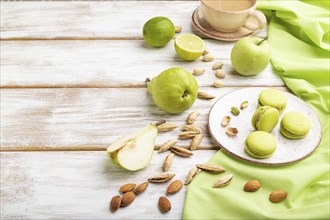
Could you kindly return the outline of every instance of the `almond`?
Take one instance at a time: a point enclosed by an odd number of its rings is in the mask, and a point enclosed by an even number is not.
[[[214,183],[213,188],[221,188],[226,186],[230,184],[233,178],[233,175],[231,174],[229,175],[228,175],[224,177],[221,178]]]
[[[247,182],[244,186],[244,191],[249,192],[253,192],[257,191],[260,187],[261,185],[259,181],[257,180],[251,180]]]
[[[183,185],[182,181],[178,180],[173,181],[168,187],[167,190],[168,195],[169,194],[173,194],[181,190],[183,186]]]
[[[162,213],[165,213],[171,210],[171,204],[170,202],[166,197],[162,196],[159,199],[159,208]]]
[[[158,132],[165,132],[170,131],[178,127],[177,125],[172,123],[166,123],[168,122],[161,124],[157,126]]]
[[[136,184],[132,183],[130,183],[128,184],[122,185],[119,190],[121,193],[125,193],[131,191],[135,188]]]
[[[198,166],[196,167],[207,172],[216,174],[219,173],[225,172],[226,170],[222,167],[218,165],[206,164],[199,164],[195,165]]]
[[[280,202],[286,198],[287,196],[287,192],[283,190],[277,190],[275,191],[274,191],[270,194],[269,199],[272,203],[276,203]]]
[[[119,196],[114,196],[111,200],[110,205],[110,209],[112,213],[116,212],[119,208],[121,204],[121,197]]]
[[[154,176],[148,179],[149,182],[154,183],[162,183],[167,182],[172,179],[175,175],[176,174],[161,174]]]
[[[149,184],[148,182],[145,182],[140,184],[132,191],[137,195],[139,195],[140,194],[146,190]]]
[[[192,168],[189,172],[187,176],[185,181],[185,185],[191,184],[190,183],[200,171],[200,168],[199,170],[196,166]]]
[[[187,124],[193,124],[196,120],[197,118],[200,114],[200,112],[196,111],[194,111],[190,113],[187,118],[186,121]]]
[[[170,166],[171,167],[173,160],[173,159],[175,156],[175,154],[174,153],[170,153],[165,159],[163,166],[163,170],[165,171],[169,170]]]
[[[134,201],[136,197],[135,193],[134,193],[130,191],[131,192],[126,192],[122,197],[120,206],[123,207],[125,207],[129,205]]]
[[[176,146],[175,146],[171,148],[171,151],[177,155],[183,157],[189,157],[193,155],[192,151],[182,147]]]

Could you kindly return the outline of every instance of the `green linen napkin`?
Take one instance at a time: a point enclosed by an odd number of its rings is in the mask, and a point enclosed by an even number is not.
[[[276,167],[257,166],[240,160],[228,155],[220,150],[213,157],[209,162],[221,165],[226,169],[227,174],[234,173],[233,183],[222,189],[214,189],[210,187],[219,176],[201,172],[188,187],[183,214],[183,219],[330,219],[329,189],[330,181],[329,169],[330,159],[330,131],[329,119],[330,107],[330,94],[329,25],[329,0],[321,1],[308,1],[259,1],[258,8],[264,12],[269,21],[268,33],[269,41],[272,51],[272,64],[275,71],[284,81],[288,87],[299,97],[307,102],[317,113],[322,124],[323,135],[322,140],[318,148],[310,157],[291,165]],[[283,189],[288,192],[288,196],[284,201],[274,204],[268,201],[269,193],[277,189]],[[263,186],[256,192],[252,193],[245,193],[242,188],[247,181],[253,179],[258,179]]]

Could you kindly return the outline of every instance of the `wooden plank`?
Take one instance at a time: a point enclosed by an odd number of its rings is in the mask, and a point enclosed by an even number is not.
[[[143,41],[135,40],[130,41],[124,40],[117,41],[1,41],[1,88],[16,87],[58,87],[144,87],[146,77],[152,78],[164,70],[171,67],[182,67],[191,72],[195,68],[200,66],[206,68],[206,74],[196,77],[200,86],[211,86],[216,77],[211,69],[214,62],[203,62],[201,58],[193,62],[188,62],[184,61],[177,56],[174,49],[173,42],[163,48],[157,49],[146,46]],[[206,46],[217,59],[225,62],[223,70],[228,74],[224,80],[225,86],[284,86],[283,81],[272,71],[271,64],[258,76],[248,77],[241,76],[235,72],[231,65],[230,58],[230,54],[233,44],[212,40],[206,40]]]
[[[225,94],[239,88],[204,88],[202,89],[217,96],[212,100],[202,100],[198,99],[190,109],[180,114],[173,115],[167,114],[154,104],[146,89],[142,88],[118,88],[116,89],[1,89],[1,143],[1,150],[95,150],[105,150],[108,144],[127,133],[138,129],[149,123],[154,123],[163,119],[181,126],[185,124],[186,118],[191,111],[198,110],[201,114],[195,123],[202,128],[206,136],[201,143],[201,149],[218,149],[209,136],[207,129],[208,112],[215,101]],[[177,129],[170,132],[160,133],[155,141],[157,146],[172,138],[176,138],[181,129]],[[190,140],[180,140],[178,145],[185,146],[190,145]],[[231,105],[223,107],[230,109]]]
[[[138,1],[82,2],[48,2],[1,2],[1,39],[101,39],[142,39],[142,28],[145,22],[149,19],[156,16],[164,16],[170,18],[174,24],[182,26],[185,33],[197,33],[195,28],[191,25],[191,17],[193,12],[199,5],[199,1]],[[265,30],[258,35],[266,36]]]
[[[154,153],[151,163],[147,168],[137,172],[128,172],[115,167],[108,158],[105,152],[57,152],[11,153],[0,153],[1,171],[1,219],[118,219],[181,219],[186,190],[186,186],[179,192],[168,197],[172,204],[172,210],[166,214],[161,214],[157,206],[159,197],[164,195],[169,183],[159,184],[150,184],[147,190],[138,196],[130,206],[120,209],[115,213],[111,213],[108,208],[111,197],[119,194],[118,189],[122,184],[131,183],[142,183],[155,174],[162,173],[162,163],[167,153],[160,154]],[[176,174],[175,178],[184,181],[188,172],[195,164],[207,162],[217,151],[195,151],[195,155],[190,158],[183,158],[175,157],[171,169],[167,172]]]

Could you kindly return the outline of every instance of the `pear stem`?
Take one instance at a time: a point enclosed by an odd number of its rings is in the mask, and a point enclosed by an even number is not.
[[[162,120],[160,121],[155,123],[155,126],[158,126],[162,124],[166,123],[166,120]]]
[[[257,42],[257,46],[260,46],[262,42],[266,41],[267,40],[268,40],[267,36],[266,38],[262,40],[258,43]]]
[[[146,78],[145,82],[148,83],[150,82],[150,78]]]

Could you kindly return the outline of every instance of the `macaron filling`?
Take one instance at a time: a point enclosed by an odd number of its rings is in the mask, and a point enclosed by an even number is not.
[[[301,134],[293,133],[288,130],[284,127],[283,123],[281,123],[280,130],[283,135],[289,138],[298,139],[298,138],[302,138],[306,137],[308,133]]]

